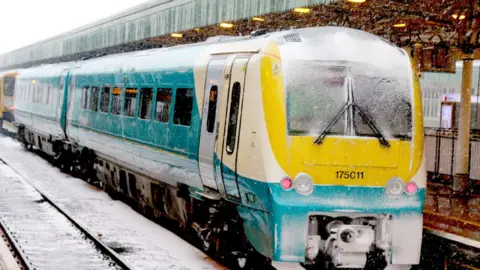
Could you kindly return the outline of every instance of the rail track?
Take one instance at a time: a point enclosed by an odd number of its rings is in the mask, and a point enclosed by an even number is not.
[[[7,236],[15,253],[19,255],[18,259],[25,269],[132,269],[117,254],[81,225],[55,203],[45,194],[6,163],[4,160],[0,159],[0,226]]]
[[[27,261],[24,256],[15,242],[11,241],[12,237],[11,233],[6,229],[1,219],[0,220],[0,269],[7,269],[30,270],[26,262]]]

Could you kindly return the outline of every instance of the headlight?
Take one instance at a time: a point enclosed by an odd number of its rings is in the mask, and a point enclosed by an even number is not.
[[[403,193],[405,189],[405,185],[403,181],[398,177],[394,177],[387,183],[385,191],[388,196],[395,197],[400,197]]]
[[[302,195],[308,195],[312,193],[313,191],[313,185],[311,177],[307,174],[305,173],[301,173],[297,175],[294,182],[294,187],[297,192],[298,193]]]

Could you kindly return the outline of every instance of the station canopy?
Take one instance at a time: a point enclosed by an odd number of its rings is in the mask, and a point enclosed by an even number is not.
[[[243,1],[225,0],[221,2],[206,0],[191,0],[192,16],[180,15],[158,17],[152,10],[158,8],[154,3],[164,4],[164,0],[153,0],[138,8],[123,12],[129,16],[134,16],[138,21],[138,25],[133,26],[131,22],[120,16],[105,19],[91,25],[97,25],[92,28],[86,27],[26,47],[4,55],[0,57],[0,69],[23,68],[41,64],[77,60],[109,54],[199,42],[213,36],[226,35],[231,36],[248,35],[254,31],[262,29],[273,31],[296,28],[330,25],[344,26],[363,30],[381,36],[394,43],[411,51],[422,71],[455,72],[455,60],[462,58],[462,52],[473,52],[479,47],[478,30],[480,19],[480,0],[275,0],[274,4],[269,0],[247,0]],[[123,29],[124,25],[128,29],[152,29],[149,37],[139,36],[135,39],[113,44],[104,42],[119,39],[113,35],[123,31],[113,31],[111,27]],[[480,53],[476,53],[475,58],[480,59]],[[197,24],[206,26],[194,28]],[[170,10],[162,10],[166,15]],[[85,44],[91,45],[82,49]],[[175,5],[175,1],[169,4]]]
[[[201,41],[211,36],[224,35],[247,35],[256,30],[263,29],[270,31],[314,26],[333,25],[349,27],[369,32],[381,36],[410,51],[417,61],[422,71],[441,72],[455,72],[455,61],[461,58],[464,52],[475,53],[475,58],[480,60],[480,45],[478,31],[480,20],[480,1],[466,0],[462,1],[454,0],[346,0],[332,2],[322,5],[305,6],[284,12],[267,14],[227,23],[224,27],[218,25],[214,25],[199,29],[191,29],[183,32],[150,39],[146,41],[167,46]]]

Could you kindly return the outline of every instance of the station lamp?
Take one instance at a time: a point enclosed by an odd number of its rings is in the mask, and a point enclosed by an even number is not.
[[[229,23],[222,23],[221,22],[220,27],[225,28],[232,28],[233,26],[233,24]]]
[[[310,11],[310,9],[308,8],[296,8],[295,7],[294,12],[301,13],[309,13]]]

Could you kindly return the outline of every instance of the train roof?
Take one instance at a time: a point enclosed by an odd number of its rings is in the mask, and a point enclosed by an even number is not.
[[[19,79],[30,78],[53,77],[57,77],[61,75],[62,70],[69,69],[74,66],[75,62],[63,62],[65,63],[51,64],[41,65],[39,66],[26,69],[24,69],[18,77]]]
[[[23,70],[21,69],[13,69],[15,70],[0,71],[0,77],[2,77],[6,75],[15,74],[17,74]]]

